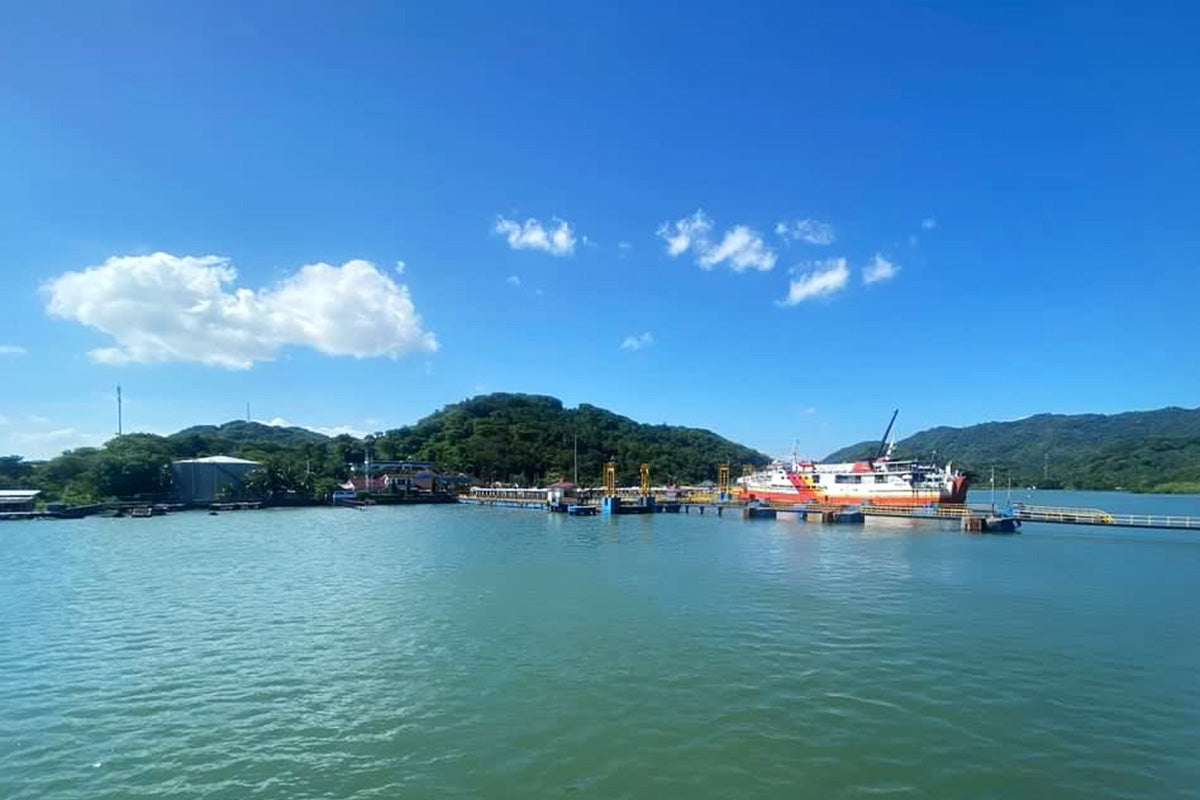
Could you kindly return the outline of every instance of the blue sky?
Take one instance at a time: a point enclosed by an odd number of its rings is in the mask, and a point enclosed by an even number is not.
[[[391,4],[108,4],[6,5],[0,37],[0,349],[0,450],[36,457],[105,439],[115,431],[113,387],[124,386],[126,429],[162,432],[244,416],[334,430],[372,431],[407,424],[443,405],[483,391],[529,391],[602,406],[644,421],[704,426],[774,454],[799,448],[812,456],[880,433],[895,406],[901,436],[935,424],[960,425],[1043,412],[1108,412],[1200,403],[1200,219],[1200,54],[1192,35],[1200,22],[1193,6],[1056,4],[603,5]]]

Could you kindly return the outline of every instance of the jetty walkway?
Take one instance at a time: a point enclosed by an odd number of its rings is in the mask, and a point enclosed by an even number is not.
[[[1094,508],[1073,508],[1014,503],[1003,507],[990,504],[878,504],[845,505],[814,502],[791,504],[778,502],[744,501],[728,495],[699,492],[688,492],[666,496],[652,489],[644,496],[637,487],[620,487],[607,497],[602,489],[586,489],[569,505],[543,489],[474,489],[470,494],[458,497],[459,502],[575,513],[569,509],[588,509],[591,514],[606,508],[605,513],[629,514],[650,513],[732,513],[747,519],[784,517],[826,522],[861,522],[870,516],[935,521],[958,521],[964,530],[1013,530],[1017,523],[1063,524],[1131,528],[1200,531],[1200,516],[1116,513]]]

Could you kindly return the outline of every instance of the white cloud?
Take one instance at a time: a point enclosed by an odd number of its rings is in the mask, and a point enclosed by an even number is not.
[[[369,433],[351,424],[328,426],[306,425],[294,423],[282,417],[276,417],[268,421],[256,420],[255,421],[269,426],[286,428],[297,427],[333,437],[343,434],[348,434],[357,438],[361,438]]]
[[[557,226],[546,227],[537,219],[528,219],[523,224],[498,216],[494,229],[495,233],[505,235],[508,243],[514,250],[529,249],[540,250],[556,256],[566,256],[574,253],[576,242],[574,233],[568,222],[555,218],[551,221]]]
[[[922,229],[927,230],[932,230],[937,227],[937,223],[935,218],[930,217],[922,220],[921,225]]]
[[[667,252],[672,258],[682,254],[695,245],[698,252],[706,251],[710,245],[708,235],[712,229],[712,222],[702,210],[698,210],[693,216],[682,219],[672,223],[662,223],[657,231],[657,235],[663,238],[667,243]]]
[[[886,259],[878,252],[869,263],[863,268],[863,284],[869,284],[893,278],[901,269],[900,265]]]
[[[645,332],[639,335],[632,335],[625,338],[621,345],[621,349],[636,351],[648,347],[654,343],[654,338],[651,332]]]
[[[775,228],[775,233],[786,240],[803,241],[810,244],[826,246],[836,242],[836,233],[834,227],[830,224],[809,218],[795,221],[794,223],[778,222]]]
[[[29,423],[41,425],[49,424],[51,420],[43,416],[37,415],[30,415],[26,418]]]
[[[310,264],[273,286],[255,291],[243,288],[226,289],[238,276],[229,259],[217,256],[179,257],[162,252],[144,256],[110,257],[104,264],[61,275],[43,285],[49,315],[79,322],[112,336],[116,346],[92,350],[91,359],[103,363],[196,362],[236,369],[249,369],[255,362],[273,360],[279,348],[289,345],[309,346],[324,354],[362,358],[384,356],[395,358],[411,352],[437,350],[435,334],[425,331],[405,285],[398,284],[368,261],[352,260],[339,267],[323,263]]]
[[[617,245],[618,249],[627,251],[632,249],[632,244],[626,241],[619,241]]]
[[[10,449],[30,460],[48,459],[56,456],[66,450],[87,446],[99,446],[107,437],[98,434],[81,432],[72,427],[39,432],[14,432],[7,437]]]
[[[541,288],[537,288],[534,293],[538,296],[543,296],[545,291]]]
[[[361,439],[370,434],[370,431],[366,431],[349,424],[342,425],[328,426],[304,426],[306,428],[331,437],[347,434],[353,437]]]
[[[18,345],[12,345],[4,344],[0,346],[0,356],[4,356],[8,355],[19,356],[27,354],[26,348]]]
[[[397,260],[395,263],[395,270],[397,274],[403,274],[407,263],[402,260]]]
[[[507,277],[506,280],[507,283],[513,286],[519,287],[521,285],[521,281],[520,277],[514,274]]]
[[[792,306],[811,298],[830,295],[843,289],[847,284],[850,273],[845,258],[831,258],[813,264],[810,271],[801,275],[795,280],[790,281],[788,296],[779,303],[784,306]]]
[[[759,234],[745,226],[738,225],[726,232],[720,244],[707,250],[699,255],[698,262],[703,269],[710,269],[727,260],[734,271],[739,272],[752,268],[762,271],[769,271],[774,267],[777,259],[776,254],[765,246]]]
[[[707,270],[724,263],[737,272],[753,269],[769,271],[776,265],[777,255],[764,243],[759,233],[744,225],[738,225],[726,231],[719,243],[714,243],[709,236],[713,228],[713,221],[699,209],[694,215],[669,223],[664,223],[657,229],[657,235],[666,240],[668,256],[676,257],[690,250],[695,254],[697,264]]]
[[[916,234],[910,234],[908,238],[908,242],[910,247],[916,247],[919,242],[919,236]]]
[[[2,414],[0,414],[0,426],[5,426],[9,424],[9,420]]]

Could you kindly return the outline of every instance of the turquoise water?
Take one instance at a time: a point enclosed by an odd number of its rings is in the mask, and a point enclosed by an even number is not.
[[[877,519],[859,527],[690,516],[571,518],[531,511],[431,506],[353,510],[315,509],[1,524],[0,532],[0,798],[481,797],[530,798],[1195,797],[1200,783],[1200,535],[1027,525],[1020,537],[969,536],[954,527]],[[1200,498],[1037,493],[1040,502],[1200,514]]]

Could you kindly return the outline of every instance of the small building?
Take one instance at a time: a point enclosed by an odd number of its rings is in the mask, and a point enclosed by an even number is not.
[[[21,512],[33,512],[35,499],[40,494],[40,490],[17,489],[19,490],[0,490],[0,513]]]
[[[236,496],[241,494],[246,475],[261,464],[257,462],[228,456],[211,456],[206,458],[187,459],[172,462],[172,474],[175,493],[179,502],[190,504],[209,504],[219,499],[226,490]]]
[[[565,503],[573,503],[578,501],[578,487],[573,483],[561,481],[550,486],[548,492],[548,502],[554,505]]]
[[[342,488],[356,492],[369,494],[374,493],[400,492],[411,488],[412,482],[410,478],[389,474],[373,476],[368,480],[365,474],[354,474],[345,482],[341,484]]]

